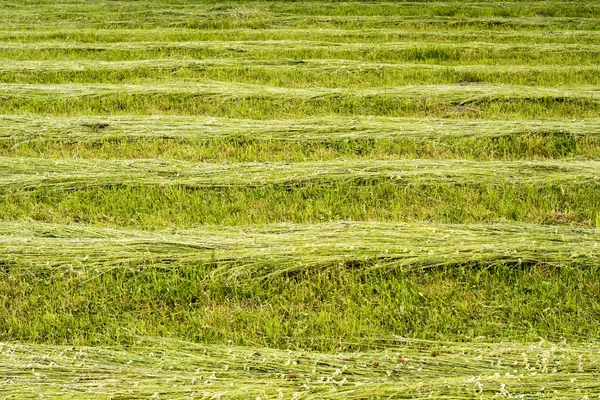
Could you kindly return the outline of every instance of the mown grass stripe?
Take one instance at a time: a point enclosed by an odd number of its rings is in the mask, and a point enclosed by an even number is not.
[[[546,4],[524,3],[483,4],[435,3],[405,3],[383,6],[379,4],[367,5],[363,3],[339,3],[335,6],[310,2],[282,5],[258,3],[240,3],[223,6],[211,5],[172,6],[166,11],[163,5],[156,4],[141,10],[133,4],[111,2],[108,7],[106,3],[84,4],[69,4],[49,7],[36,4],[36,7],[11,7],[0,11],[11,16],[4,21],[5,26],[19,27],[38,26],[43,21],[44,26],[117,27],[152,27],[225,28],[240,27],[255,28],[279,26],[324,26],[369,27],[388,25],[390,21],[401,22],[406,26],[415,20],[425,24],[431,19],[437,18],[450,24],[469,27],[474,21],[492,26],[497,25],[521,27],[525,25],[554,25],[560,22],[571,24],[575,21],[593,23],[600,10],[594,3],[581,4],[559,3]],[[31,23],[32,12],[36,13],[37,23]]]
[[[505,392],[514,396],[538,396],[541,387],[548,392],[559,391],[563,398],[578,399],[599,389],[595,378],[598,368],[595,355],[596,345],[556,344],[548,341],[533,345],[510,342],[499,344],[434,342],[403,339],[389,340],[386,350],[350,351],[343,348],[337,355],[312,351],[278,350],[261,347],[206,345],[168,339],[148,338],[139,341],[125,350],[109,347],[61,346],[26,344],[4,344],[0,357],[0,367],[11,379],[4,384],[4,393],[22,398],[37,396],[40,391],[49,396],[76,398],[139,397],[166,396],[170,398],[215,397],[241,399],[266,397],[338,399],[383,397],[426,396],[447,399],[465,396],[496,396]],[[550,365],[550,373],[533,375],[526,368],[526,357],[531,363]],[[30,372],[33,367],[44,380],[36,379]],[[556,363],[561,367],[554,371]]]
[[[296,40],[300,37],[305,41],[344,43],[358,43],[371,44],[391,42],[410,41],[445,43],[461,43],[478,42],[514,44],[551,43],[578,44],[596,44],[600,36],[599,32],[592,30],[556,30],[549,34],[547,30],[516,31],[508,30],[444,30],[440,29],[427,31],[406,29],[393,29],[389,28],[373,29],[287,28],[273,29],[176,29],[157,28],[151,29],[88,29],[58,28],[50,30],[37,29],[18,30],[14,29],[6,30],[0,29],[0,39],[4,42],[17,42],[21,43],[34,42],[47,43],[52,42],[67,43],[71,42],[86,43],[147,42],[161,43],[178,42],[194,42],[211,40],[228,42],[265,40]]]
[[[472,137],[478,139],[493,137],[525,135],[540,136],[558,134],[571,135],[578,138],[600,136],[600,119],[591,119],[570,121],[560,120],[459,120],[424,118],[355,117],[351,119],[344,117],[304,118],[289,120],[260,120],[229,118],[159,115],[155,116],[96,116],[70,117],[31,115],[0,115],[0,139],[13,141],[42,140],[60,140],[82,142],[90,140],[104,140],[118,137],[133,138],[163,138],[174,139],[183,138],[212,139],[242,136],[253,140],[320,141],[354,139],[390,139],[400,137],[434,140],[444,137]]]
[[[351,70],[365,68],[415,69],[430,70],[450,70],[474,72],[494,71],[500,73],[508,73],[542,71],[562,72],[599,71],[600,67],[595,65],[580,66],[568,65],[494,65],[465,64],[448,66],[441,64],[425,64],[409,62],[397,63],[371,62],[355,60],[317,59],[308,59],[297,62],[286,60],[272,60],[214,58],[210,59],[184,60],[166,58],[164,59],[130,60],[112,61],[84,60],[12,60],[8,59],[0,61],[0,70],[5,71],[77,71],[113,70],[147,68],[153,69],[214,67],[232,68],[253,67],[303,69],[317,69],[323,71],[345,69]]]
[[[559,122],[555,121],[468,121],[452,119],[427,120],[388,118],[321,118],[285,120],[249,120],[174,116],[136,117],[95,116],[62,118],[56,117],[0,116],[0,157],[16,157],[108,159],[142,159],[155,158],[213,162],[298,161],[366,158],[392,159],[407,158],[493,160],[598,159],[600,152],[600,137],[598,133],[598,121]]]
[[[0,48],[4,50],[20,49],[24,50],[29,49],[43,50],[48,49],[101,49],[105,50],[118,49],[141,50],[157,48],[198,48],[227,49],[234,45],[239,49],[251,50],[259,47],[263,50],[275,50],[284,46],[290,49],[310,49],[314,47],[330,51],[335,50],[364,51],[364,46],[373,44],[369,42],[355,43],[345,43],[322,41],[318,42],[296,38],[288,40],[260,40],[254,39],[242,41],[220,40],[190,41],[180,41],[158,42],[154,41],[136,42],[105,42],[93,43],[38,41],[33,43],[9,42],[3,42]],[[489,43],[481,40],[474,43],[437,43],[433,45],[428,42],[425,46],[453,49],[505,49],[550,51],[565,50],[596,51],[600,49],[600,45],[595,43],[589,44],[579,43],[532,43],[528,42],[520,43]],[[398,50],[418,48],[420,46],[404,40],[398,41],[387,40],[383,43],[379,43],[368,50]]]
[[[33,271],[46,268],[74,268],[86,270],[154,266],[169,267],[176,264],[210,263],[215,266],[214,274],[225,276],[241,285],[249,277],[260,278],[300,271],[344,266],[364,269],[405,270],[466,265],[490,266],[507,265],[545,265],[551,268],[570,266],[583,267],[596,265],[600,252],[597,243],[599,238],[597,230],[565,227],[548,227],[526,224],[453,225],[443,224],[407,224],[362,222],[341,222],[305,225],[291,224],[277,224],[258,226],[230,227],[209,226],[176,232],[127,230],[26,222],[5,222],[0,229],[0,261],[11,268],[29,268]]]
[[[492,223],[508,221],[571,226],[600,227],[600,191],[597,183],[571,181],[536,183],[499,182],[488,180],[478,183],[449,183],[442,180],[415,182],[387,179],[355,180],[349,179],[322,182],[314,181],[283,185],[277,184],[214,186],[149,185],[126,181],[113,182],[103,186],[40,185],[26,189],[17,185],[1,192],[0,219],[7,221],[27,219],[50,222],[64,222],[149,229],[168,229],[174,227],[193,227],[207,224],[228,225],[260,224],[281,222],[312,223],[337,220],[460,223]]]
[[[23,84],[63,84],[67,83],[110,84],[147,84],[158,85],[166,83],[176,84],[192,80],[212,80],[234,83],[259,84],[290,88],[313,88],[317,87],[359,89],[413,85],[452,84],[468,85],[487,84],[512,84],[532,86],[581,85],[593,85],[600,82],[600,68],[596,66],[493,66],[475,65],[453,66],[437,64],[398,63],[400,64],[333,60],[271,61],[214,59],[206,60],[179,60],[163,59],[158,60],[110,61],[67,61],[63,60],[45,61],[23,61],[7,60],[0,63],[0,82]]]
[[[287,29],[291,27],[298,29],[341,29],[348,30],[379,29],[450,30],[459,31],[501,30],[524,31],[572,30],[595,31],[600,30],[600,24],[597,18],[523,17],[507,18],[481,17],[464,18],[442,17],[379,17],[295,16],[272,19],[262,17],[250,18],[244,21],[226,16],[220,16],[211,19],[193,18],[176,20],[171,16],[166,20],[145,20],[133,18],[121,21],[83,20],[78,23],[70,21],[53,22],[47,19],[44,24],[44,30],[53,27],[57,29],[74,28],[120,29],[158,29],[162,28],[179,29],[216,29],[220,30],[231,29]],[[30,23],[31,15],[26,15],[19,21],[8,20],[0,28],[4,29],[25,30],[36,30],[40,25]]]
[[[332,115],[353,115],[408,116],[468,118],[490,118],[501,113],[507,118],[596,118],[600,109],[600,103],[597,98],[597,86],[586,86],[567,88],[538,88],[513,85],[448,85],[410,86],[370,89],[292,89],[260,85],[232,84],[211,81],[172,85],[96,85],[90,84],[38,85],[0,84],[0,89],[4,93],[0,103],[0,113],[30,113],[68,115],[113,114],[173,114],[265,119]]]
[[[341,88],[317,88],[303,89],[270,87],[265,85],[254,85],[218,82],[214,81],[197,81],[193,82],[154,85],[80,84],[56,85],[0,84],[4,101],[17,94],[23,101],[38,96],[51,95],[65,98],[87,96],[93,97],[104,94],[120,93],[125,94],[178,94],[219,95],[232,97],[259,96],[304,97],[308,98],[331,95],[352,95],[356,97],[379,96],[387,95],[392,96],[420,98],[438,98],[452,102],[467,104],[486,98],[526,98],[531,99],[547,97],[582,98],[589,98],[593,101],[597,101],[594,96],[600,95],[600,89],[591,85],[584,85],[573,87],[525,87],[517,85],[415,85],[365,89],[361,90]]]
[[[1,59],[31,60],[41,60],[64,59],[79,60],[83,59],[111,61],[126,60],[140,60],[156,58],[196,59],[215,58],[275,60],[285,59],[301,61],[307,59],[345,59],[375,62],[415,62],[452,65],[470,64],[539,65],[597,65],[599,58],[598,46],[591,44],[502,44],[482,43],[460,44],[439,44],[402,42],[371,45],[364,45],[360,43],[321,43],[290,41],[266,41],[231,42],[180,42],[158,43],[149,42],[123,43],[3,43],[0,47]]]
[[[492,182],[500,184],[520,183],[535,184],[554,184],[574,182],[581,184],[600,184],[600,162],[592,161],[579,162],[551,161],[527,162],[523,161],[499,162],[408,160],[333,160],[326,162],[280,163],[229,163],[225,164],[193,163],[171,160],[60,160],[29,158],[18,159],[2,157],[0,161],[0,188],[33,188],[38,186],[70,188],[125,184],[136,185],[181,185],[197,187],[225,187],[235,185],[248,185],[253,186],[269,184],[296,185],[305,182],[321,182],[364,180],[388,180],[400,184],[462,184]]]

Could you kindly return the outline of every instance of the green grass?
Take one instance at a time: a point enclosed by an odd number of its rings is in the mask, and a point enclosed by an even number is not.
[[[568,85],[599,84],[598,67],[566,66],[562,67],[548,66],[497,66],[484,68],[480,65],[460,66],[437,64],[421,65],[414,63],[367,63],[358,61],[330,60],[277,61],[251,62],[244,60],[220,61],[174,61],[157,59],[138,61],[48,61],[31,62],[17,61],[5,62],[0,68],[0,82],[19,84],[114,83],[138,84],[203,79],[294,88],[324,87],[328,88],[345,87],[358,89],[378,87],[420,84],[424,85],[447,84],[472,85],[491,84],[546,85]]]
[[[412,86],[364,90],[346,89],[287,89],[260,85],[228,84],[209,81],[170,85],[97,85],[75,84],[53,85],[0,85],[4,94],[0,109],[4,114],[23,113],[34,113],[55,115],[142,114],[174,114],[261,119],[335,115],[347,116],[362,115],[401,117],[491,118],[499,114],[512,119],[526,118],[596,118],[600,110],[600,101],[594,97],[599,93],[596,87],[579,87],[567,89],[522,87],[514,85],[475,85],[466,87],[458,85]]]
[[[272,399],[495,398],[499,397],[588,399],[598,395],[600,183],[600,5],[594,1],[407,1],[301,2],[180,0],[132,1],[35,0],[26,2],[0,2],[0,372],[0,398],[240,398]]]
[[[477,121],[409,118],[401,119],[355,117],[351,119],[336,117],[260,121],[252,120],[171,116],[147,117],[124,116],[58,117],[27,116],[11,117],[5,116],[0,119],[0,157],[17,157],[115,159],[162,158],[189,161],[299,161],[343,159],[379,159],[410,158],[491,160],[599,159],[600,147],[597,131],[600,127],[598,120],[562,122],[525,120],[511,121]]]
[[[358,338],[387,337],[396,334],[429,339],[471,339],[481,336],[494,340],[597,336],[600,301],[597,278],[598,236],[594,230],[522,225],[463,225],[356,223],[255,226],[150,232],[25,223],[7,223],[1,231],[5,248],[0,257],[7,270],[2,289],[5,320],[0,334],[34,342],[127,343],[133,335],[166,335],[204,342],[233,342],[277,347],[306,346],[333,351],[340,337]]]
[[[61,27],[60,29],[28,29],[0,30],[0,37],[5,45],[9,42],[26,43],[103,43],[136,42],[157,43],[220,41],[236,42],[241,41],[274,40],[284,40],[297,41],[300,35],[303,41],[313,41],[317,44],[328,43],[359,43],[367,41],[374,44],[381,43],[407,41],[430,44],[434,41],[438,43],[463,43],[532,44],[536,43],[547,44],[557,43],[595,45],[600,34],[597,30],[586,30],[582,29],[553,31],[550,35],[542,28],[535,30],[529,25],[526,30],[507,29],[499,30],[466,30],[447,27],[443,29],[427,30],[402,29],[397,27],[387,29],[379,27],[368,29],[351,29],[303,28],[283,27],[276,29],[187,29],[183,28],[175,30],[170,28],[138,29],[98,29]]]
[[[23,27],[61,27],[68,26],[100,28],[150,28],[163,27],[205,29],[254,28],[277,28],[281,26],[347,28],[353,29],[390,27],[397,28],[410,27],[414,29],[421,27],[436,28],[447,25],[463,29],[476,28],[510,27],[525,29],[536,27],[567,29],[582,28],[598,29],[597,17],[600,9],[595,2],[586,2],[579,4],[555,2],[548,4],[526,1],[499,6],[496,2],[482,2],[467,4],[433,2],[429,4],[421,2],[382,3],[364,4],[348,2],[337,5],[325,5],[319,2],[290,3],[286,4],[255,2],[235,2],[225,5],[209,1],[198,4],[190,3],[157,2],[142,8],[137,5],[126,2],[110,2],[108,7],[102,2],[92,4],[79,2],[57,6],[52,3],[36,1],[25,5],[4,7],[1,13],[8,17],[4,26],[12,28]],[[32,22],[32,14],[36,15]]]
[[[221,58],[227,60],[295,61],[300,62],[306,60],[349,60],[371,62],[439,64],[451,66],[465,64],[498,65],[514,65],[516,59],[520,64],[528,66],[535,65],[596,66],[600,58],[597,45],[571,44],[489,44],[483,43],[461,44],[430,44],[405,42],[379,44],[367,47],[366,43],[348,43],[344,44],[326,43],[321,44],[308,41],[289,41],[285,41],[199,42],[182,42],[156,43],[152,42],[116,43],[5,43],[0,48],[4,59],[25,61],[70,60],[122,61],[172,58],[193,60]]]
[[[267,184],[257,187],[235,187],[231,188],[130,185],[117,184],[101,188],[80,188],[76,190],[56,190],[44,188],[32,190],[7,190],[1,196],[0,216],[7,221],[25,218],[49,222],[65,222],[136,227],[148,229],[197,226],[201,224],[259,224],[285,221],[307,223],[335,220],[428,221],[456,223],[512,221],[591,227],[598,226],[598,207],[600,203],[600,192],[597,184],[555,184],[551,186],[526,184],[498,186],[490,183],[465,185],[411,183],[407,185],[376,181],[365,184],[336,182],[332,184],[310,184],[304,187],[295,185],[285,187]]]
[[[147,228],[207,224],[235,224],[281,222],[316,222],[326,220],[386,220],[399,221],[426,220],[459,223],[509,220],[541,223],[595,226],[600,199],[597,162],[494,162],[406,160],[368,161],[343,161],[286,163],[202,164],[156,160],[92,160],[14,159],[0,159],[0,169],[6,173],[0,179],[1,198],[0,215],[5,219],[32,218],[43,221],[63,221],[140,226]]]

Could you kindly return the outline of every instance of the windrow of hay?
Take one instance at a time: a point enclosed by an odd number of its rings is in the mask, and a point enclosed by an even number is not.
[[[514,85],[427,85],[401,86],[390,88],[355,89],[341,88],[290,88],[261,85],[211,81],[211,80],[185,83],[146,85],[122,84],[42,84],[38,85],[22,84],[0,84],[0,89],[3,93],[3,101],[0,105],[0,112],[6,114],[16,113],[21,114],[37,113],[42,115],[147,114],[172,114],[263,119],[267,119],[335,115],[370,115],[394,117],[409,116],[419,117],[490,118],[499,113],[505,114],[505,119],[550,118],[597,118],[600,104],[597,98],[598,90],[596,86],[581,86],[569,88],[529,87]]]
[[[205,263],[215,267],[214,273],[228,276],[242,283],[246,277],[262,277],[305,269],[337,267],[352,268],[417,269],[461,265],[470,265],[484,267],[498,265],[513,265],[518,268],[530,265],[546,265],[551,268],[566,267],[583,268],[597,264],[600,253],[598,242],[599,236],[596,230],[519,224],[475,225],[411,224],[341,222],[309,225],[288,224],[236,227],[209,226],[176,232],[127,230],[25,222],[3,223],[0,229],[0,261],[12,268],[57,268],[76,269],[92,274],[115,268],[137,267],[147,265],[168,267],[173,264]]]
[[[132,42],[159,42],[163,43],[176,42],[228,41],[289,40],[297,41],[301,37],[303,41],[342,43],[363,43],[373,45],[381,43],[409,41],[413,43],[465,43],[514,44],[529,45],[537,43],[596,44],[600,38],[598,31],[584,29],[555,31],[550,36],[545,29],[512,30],[507,27],[495,30],[463,30],[450,28],[435,30],[418,30],[395,28],[338,29],[328,28],[313,29],[309,27],[299,28],[282,27],[278,29],[260,28],[253,29],[237,28],[223,30],[213,29],[200,29],[180,28],[175,30],[168,28],[156,28],[151,30],[122,28],[118,29],[92,29],[84,27],[63,27],[59,29],[22,29],[0,30],[0,38],[4,42],[15,42],[26,43],[37,42],[46,44],[53,42],[103,43]]]
[[[147,338],[128,348],[0,344],[0,372],[4,377],[0,391],[3,396],[23,398],[104,398],[157,398],[300,399],[428,398],[452,399],[470,397],[485,398],[500,397],[534,398],[559,395],[563,399],[590,398],[600,390],[598,356],[599,348],[595,345],[573,345],[542,342],[534,344],[506,343],[501,344],[436,342],[409,340],[398,337],[381,340],[382,349],[361,352],[345,350],[341,341],[338,355],[306,351],[196,344],[169,339]]]
[[[455,160],[445,161],[417,160],[334,160],[323,163],[318,161],[291,163],[282,162],[262,163],[197,163],[169,160],[59,160],[32,158],[14,158],[0,157],[0,188],[17,188],[32,189],[39,186],[69,189],[107,185],[181,185],[197,187],[222,187],[240,185],[263,185],[267,184],[286,185],[313,182],[349,181],[390,180],[399,184],[458,184],[481,183],[514,184],[519,183],[536,184],[556,184],[563,183],[596,184],[600,182],[600,162],[593,161],[579,162],[544,161],[536,162],[521,161],[483,162]]]
[[[429,118],[394,118],[357,116],[352,118],[335,117],[263,120],[186,116],[107,116],[63,117],[22,115],[18,116],[4,115],[0,117],[0,140],[16,143],[38,140],[44,141],[59,140],[77,143],[121,138],[126,139],[146,138],[151,139],[186,139],[209,140],[240,137],[247,140],[266,141],[326,142],[336,140],[379,140],[406,139],[435,141],[445,138],[464,138],[481,139],[502,137],[559,135],[580,138],[596,138],[600,129],[600,119],[568,121],[506,120],[456,120]]]
[[[161,0],[39,0],[27,2],[0,2],[0,341],[0,398],[158,399],[187,398],[233,399],[560,398],[587,400],[600,395],[600,261],[600,4],[596,1],[310,1],[302,2]]]
[[[0,89],[5,97],[19,96],[22,101],[42,99],[49,95],[64,98],[118,94],[145,95],[180,95],[217,96],[223,99],[253,96],[268,96],[288,98],[303,98],[307,99],[331,96],[353,96],[358,97],[391,96],[402,98],[428,98],[450,103],[467,104],[488,99],[510,98],[531,100],[556,97],[567,98],[591,98],[593,102],[599,101],[592,96],[600,94],[600,90],[596,86],[584,85],[570,88],[524,87],[517,85],[473,85],[469,86],[449,85],[418,85],[389,88],[376,88],[359,90],[340,88],[331,89],[323,88],[301,89],[271,87],[263,85],[254,85],[208,81],[154,85],[79,84],[45,85],[11,84],[0,84]]]

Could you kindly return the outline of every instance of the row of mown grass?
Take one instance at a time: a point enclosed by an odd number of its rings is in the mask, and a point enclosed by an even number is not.
[[[569,121],[547,121],[523,120],[509,121],[429,119],[348,118],[334,117],[261,121],[252,120],[172,116],[84,116],[75,117],[5,116],[0,119],[0,155],[4,157],[78,158],[95,159],[133,159],[156,158],[190,161],[297,161],[345,159],[392,159],[405,158],[490,160],[597,159],[600,152],[597,133],[600,126],[597,120]]]
[[[595,2],[278,2],[38,2],[0,5],[0,341],[1,396],[73,398],[356,398],[539,396],[583,397],[595,394],[600,310],[598,229],[600,222],[598,95],[600,48],[596,43],[600,8]],[[530,346],[542,338],[563,344]]]
[[[600,9],[595,2],[552,2],[548,4],[527,1],[500,4],[486,1],[463,4],[452,2],[403,2],[371,3],[343,2],[332,4],[315,1],[298,3],[236,2],[221,4],[215,2],[167,4],[159,2],[148,4],[141,8],[136,4],[125,2],[68,3],[60,5],[38,1],[20,5],[8,4],[0,9],[0,15],[10,16],[3,25],[10,27],[55,27],[72,26],[100,28],[146,28],[161,27],[202,29],[251,28],[275,28],[279,26],[323,26],[339,28],[394,27],[413,26],[415,19],[423,25],[437,28],[445,22],[466,29],[474,25],[478,27],[521,25],[522,29],[536,24],[556,26],[557,22],[570,21],[561,29],[570,29],[574,25],[581,28],[581,23],[596,27],[596,19],[600,13]]]
[[[487,65],[552,65],[593,66],[598,65],[599,58],[597,45],[533,44],[524,43],[519,45],[509,44],[504,45],[479,43],[465,44],[417,44],[406,42],[371,45],[367,42],[346,44],[325,43],[320,44],[309,41],[265,41],[242,42],[180,42],[158,43],[149,42],[137,43],[13,43],[5,43],[0,48],[3,59],[27,61],[69,60],[122,61],[162,59],[166,58],[194,60],[201,59],[252,60],[301,62],[305,60],[348,60],[383,63],[404,63],[439,64],[453,66],[476,64]]]
[[[237,224],[283,222],[316,222],[327,220],[433,221],[459,223],[490,222],[507,220],[561,225],[572,224],[595,227],[600,223],[598,165],[596,161],[529,161],[499,162],[405,160],[338,160],[289,163],[202,163],[155,159],[123,160],[58,160],[51,158],[1,158],[0,168],[6,175],[0,178],[1,199],[0,214],[3,219],[14,220],[29,216],[39,220],[53,222],[65,221],[151,228],[196,226],[202,224]]]
[[[315,45],[321,45],[328,42],[340,44],[347,43],[361,43],[374,45],[381,43],[395,42],[399,44],[403,42],[434,44],[462,43],[491,44],[513,44],[517,45],[548,44],[597,45],[600,34],[597,30],[565,30],[553,31],[550,35],[547,29],[537,29],[517,30],[508,28],[503,30],[467,30],[446,28],[433,30],[422,30],[404,29],[396,27],[385,29],[380,27],[368,29],[287,28],[283,27],[276,29],[175,29],[169,28],[135,29],[118,28],[108,29],[91,29],[87,27],[71,28],[66,25],[53,29],[22,29],[0,30],[0,39],[5,45],[11,42],[22,43],[36,43],[43,45],[54,43],[72,44],[77,43],[129,43],[144,42],[148,43],[199,42],[247,41],[254,42],[262,40],[275,41],[313,41]]]
[[[433,65],[425,67],[415,64],[350,63],[342,60],[312,60],[295,63],[287,61],[281,62],[224,62],[220,60],[190,61],[156,60],[148,62],[144,60],[116,62],[81,61],[7,62],[0,66],[0,82],[14,84],[33,84],[104,83],[141,84],[148,83],[159,84],[208,80],[293,88],[329,88],[344,87],[356,89],[392,86],[459,84],[463,86],[489,84],[505,84],[549,86],[558,85],[596,85],[600,83],[600,74],[597,67],[567,66],[563,67],[549,66],[516,67],[506,66],[484,68],[480,65],[470,66],[453,66]]]
[[[79,84],[57,85],[0,85],[4,93],[0,107],[0,111],[7,114],[18,113],[35,113],[45,115],[97,115],[162,114],[264,119],[338,115],[349,116],[364,115],[399,117],[491,118],[499,115],[511,119],[534,118],[596,118],[600,110],[600,100],[596,99],[598,92],[594,86],[576,87],[568,89],[524,87],[513,85],[476,85],[470,86],[448,85],[415,86],[397,87],[390,89],[289,89],[255,85],[233,84],[209,81],[201,82],[180,83],[173,85],[93,85]]]
[[[517,397],[557,395],[566,399],[579,399],[592,396],[598,389],[596,376],[598,368],[594,349],[583,346],[542,342],[530,345],[518,344],[489,344],[485,343],[461,344],[402,339],[378,342],[383,349],[368,351],[349,351],[341,340],[338,347],[339,355],[302,351],[280,351],[267,348],[203,345],[173,340],[149,338],[140,340],[125,350],[110,348],[11,344],[3,346],[0,355],[0,368],[11,377],[3,385],[3,394],[36,399],[40,393],[53,398],[163,398],[177,399],[200,398],[263,399],[274,398],[309,399],[390,398],[437,398],[513,396]]]
[[[596,246],[597,234],[594,230],[514,224],[490,225],[466,225],[351,223],[230,227],[207,227],[189,231],[141,231],[90,228],[86,226],[9,223],[2,229],[4,247],[0,253],[0,260],[9,274],[2,287],[2,335],[21,340],[56,343],[111,344],[131,342],[138,335],[177,337],[193,341],[248,344],[279,347],[298,346],[333,351],[342,337],[353,338],[391,337],[396,334],[429,339],[470,340],[482,336],[489,340],[577,339],[597,336],[600,305],[596,260],[600,255]]]

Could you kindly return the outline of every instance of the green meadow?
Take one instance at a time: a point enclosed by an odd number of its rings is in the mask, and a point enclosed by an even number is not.
[[[588,399],[600,397],[600,45],[600,3],[593,1],[380,1],[324,2],[145,0],[133,1],[33,0],[21,2],[0,1],[0,397],[10,399],[284,399],[549,398]]]

